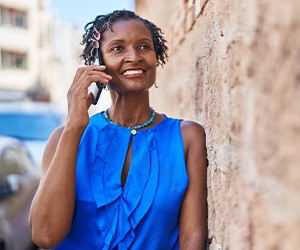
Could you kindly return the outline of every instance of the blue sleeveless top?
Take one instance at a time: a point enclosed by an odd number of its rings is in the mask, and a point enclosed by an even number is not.
[[[91,117],[89,124],[82,137],[79,147],[76,174],[76,197],[75,210],[72,225],[68,236],[54,249],[75,250],[103,249],[136,250],[168,250],[179,249],[179,212],[188,181],[185,162],[183,142],[180,127],[180,120],[166,117],[158,124],[148,129],[138,130],[136,135],[132,135],[129,129],[109,123],[100,113]],[[132,157],[128,174],[125,184],[121,186],[121,175],[131,138],[132,140]]]

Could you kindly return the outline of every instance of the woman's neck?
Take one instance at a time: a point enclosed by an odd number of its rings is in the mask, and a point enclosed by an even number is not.
[[[147,92],[147,95],[131,96],[133,95],[127,96],[119,96],[121,95],[112,96],[112,104],[109,110],[109,116],[112,121],[122,126],[127,127],[135,126],[143,123],[149,120],[152,111],[151,110],[149,102],[149,96]]]

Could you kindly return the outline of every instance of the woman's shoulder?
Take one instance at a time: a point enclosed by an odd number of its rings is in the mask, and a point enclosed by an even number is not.
[[[59,141],[64,129],[65,125],[61,125],[55,129],[54,130],[49,137],[43,155],[43,160],[42,158],[43,166],[43,172],[44,174],[47,170],[53,157],[54,153],[55,152]]]
[[[205,133],[204,127],[201,124],[194,121],[188,120],[181,120],[180,123],[181,130],[187,133],[193,133],[200,134],[204,135]]]
[[[54,129],[49,137],[48,142],[46,143],[51,144],[57,144],[62,134],[65,127],[65,125],[64,124]]]
[[[205,130],[203,126],[200,124],[194,121],[186,120],[181,120],[180,125],[182,135],[183,139],[186,149],[187,149],[191,146],[202,148],[205,143],[206,138],[205,134]]]
[[[166,114],[159,114],[160,118],[161,117],[158,123],[164,122],[168,122],[171,124],[178,124],[180,127],[181,132],[184,141],[189,140],[196,140],[200,139],[201,140],[205,139],[205,132],[204,128],[200,123],[190,120],[185,120],[180,118],[167,116]]]

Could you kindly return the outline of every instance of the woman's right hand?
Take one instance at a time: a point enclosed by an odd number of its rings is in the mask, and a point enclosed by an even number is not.
[[[91,66],[85,66],[78,68],[68,92],[68,114],[66,126],[71,125],[75,126],[79,128],[85,129],[89,121],[89,117],[88,110],[93,101],[93,97],[89,92],[88,87],[94,82],[100,82],[106,84],[113,78],[103,71],[107,68],[104,66],[93,65]]]

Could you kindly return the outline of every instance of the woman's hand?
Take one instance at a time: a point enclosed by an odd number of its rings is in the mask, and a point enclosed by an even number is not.
[[[103,71],[107,68],[104,66],[93,65],[91,66],[85,66],[78,68],[68,92],[68,114],[67,121],[66,125],[72,124],[73,126],[77,126],[80,128],[85,129],[89,121],[88,110],[93,101],[92,93],[89,93],[88,88],[93,82],[100,82],[106,84],[113,78]]]

